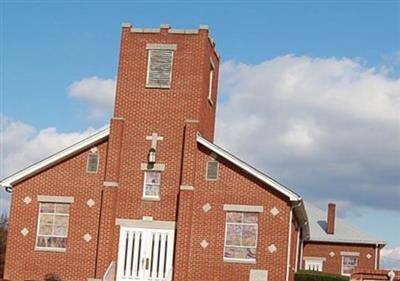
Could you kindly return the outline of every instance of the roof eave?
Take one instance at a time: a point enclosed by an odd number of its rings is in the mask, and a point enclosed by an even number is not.
[[[302,198],[297,194],[291,190],[282,185],[244,162],[231,154],[220,147],[212,143],[205,139],[201,135],[197,134],[197,142],[232,163],[239,167],[243,170],[262,181],[266,183],[273,188],[288,197],[289,200],[295,202],[302,201]]]
[[[306,241],[311,242],[317,242],[330,243],[345,244],[349,244],[349,243],[353,244],[376,245],[380,245],[384,246],[388,243],[386,241],[380,240],[375,241],[371,240],[367,240],[363,241],[357,240],[337,239],[332,239],[316,238],[312,238],[312,237]]]

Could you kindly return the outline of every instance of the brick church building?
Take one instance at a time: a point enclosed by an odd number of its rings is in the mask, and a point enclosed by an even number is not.
[[[51,272],[64,281],[114,280],[163,281],[245,281],[293,281],[296,270],[307,269],[348,275],[356,268],[378,269],[380,250],[386,242],[366,234],[335,217],[335,205],[331,204],[326,213],[304,202],[300,195],[213,143],[220,58],[206,25],[196,29],[173,29],[166,25],[156,28],[138,28],[123,24],[114,113],[109,127],[69,147],[2,180],[1,185],[12,192],[10,219],[4,279],[12,281],[41,280]]]

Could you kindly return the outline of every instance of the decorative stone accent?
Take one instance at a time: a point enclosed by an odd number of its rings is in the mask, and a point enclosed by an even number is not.
[[[270,211],[270,212],[274,217],[278,215],[279,214],[279,210],[275,207],[273,207]]]
[[[202,208],[205,213],[206,213],[211,209],[211,205],[208,203],[205,204],[205,206],[204,204]]]
[[[250,281],[263,281],[268,280],[268,271],[264,270],[251,269],[250,272]]]
[[[83,239],[87,242],[91,241],[92,240],[92,236],[88,233],[86,233],[83,237]]]
[[[21,230],[21,234],[24,236],[27,236],[29,232],[30,231],[26,228],[24,228]]]
[[[28,196],[26,196],[23,200],[24,203],[28,205],[29,204],[32,202],[32,198]]]
[[[368,253],[366,256],[367,259],[371,259],[372,257],[372,255]]]
[[[267,248],[270,253],[273,253],[277,251],[277,247],[273,244],[272,244],[267,247]]]
[[[335,253],[334,252],[330,252],[329,255],[330,257],[334,257],[335,255]]]
[[[206,240],[203,240],[200,244],[203,249],[207,248],[209,244]]]
[[[90,152],[93,153],[97,153],[98,151],[97,147],[94,147],[90,149]]]
[[[90,208],[94,206],[95,205],[95,201],[93,199],[89,199],[86,203],[89,208],[90,206]]]

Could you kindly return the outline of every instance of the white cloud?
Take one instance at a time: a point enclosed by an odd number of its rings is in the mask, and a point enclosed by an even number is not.
[[[110,115],[114,101],[116,84],[114,79],[103,79],[93,76],[94,77],[85,78],[79,81],[73,82],[69,87],[69,96],[75,98],[80,101],[84,103],[87,107],[89,111],[89,117],[93,119],[101,119],[105,117]]]
[[[400,144],[400,79],[396,79],[373,68],[368,68],[359,61],[346,58],[314,58],[302,56],[287,55],[268,60],[256,65],[248,65],[231,61],[224,63],[221,68],[220,97],[221,102],[218,109],[216,140],[224,147],[290,186],[309,200],[334,200],[350,206],[370,206],[376,208],[400,210]]]
[[[0,166],[0,179],[15,172],[64,148],[86,137],[95,132],[95,129],[89,128],[82,132],[59,133],[55,128],[49,128],[38,130],[29,125],[19,121],[14,121],[0,114],[0,122],[2,126],[2,131],[0,141],[0,145],[2,154]]]
[[[388,269],[395,269],[400,270],[400,247],[396,247],[398,248],[391,248],[393,249],[387,248],[389,249],[383,248],[381,251],[382,263],[382,267]]]
[[[54,128],[49,128],[38,130],[28,124],[18,121],[11,120],[5,116],[0,114],[1,135],[0,140],[1,161],[0,164],[0,179],[1,179],[42,159],[47,157],[64,148],[94,133],[97,130],[89,128],[81,132],[60,133]],[[10,195],[2,189],[0,191],[0,215],[4,210],[8,210],[10,202]]]

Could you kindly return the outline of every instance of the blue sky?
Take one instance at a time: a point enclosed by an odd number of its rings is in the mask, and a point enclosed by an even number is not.
[[[311,181],[310,170],[292,177],[281,166],[311,165],[322,157],[298,155],[295,161],[287,156],[268,161],[253,151],[245,151],[224,139],[223,134],[233,134],[227,127],[229,116],[228,109],[236,108],[231,98],[241,89],[241,95],[245,94],[248,81],[242,81],[248,72],[269,71],[270,67],[282,69],[284,65],[309,65],[314,70],[317,66],[329,72],[333,67],[325,67],[330,61],[345,72],[351,68],[358,76],[367,77],[372,72],[375,76],[368,81],[384,78],[389,88],[398,86],[400,71],[400,2],[395,1],[175,1],[5,1],[1,2],[1,108],[3,133],[16,124],[25,130],[27,142],[49,134],[60,138],[67,135],[70,141],[90,128],[98,128],[106,123],[109,115],[94,118],[88,116],[88,111],[93,104],[72,94],[71,85],[86,78],[95,77],[105,80],[115,79],[117,69],[121,23],[129,22],[138,27],[156,27],[163,23],[167,23],[176,28],[196,28],[201,24],[208,24],[224,64],[220,84],[220,132],[219,141],[243,158],[255,164],[263,170],[271,171],[273,176],[319,202],[321,206],[330,200],[343,202],[342,206],[357,205],[352,212],[342,212],[349,221],[373,234],[386,238],[391,248],[400,247],[400,206],[385,206],[385,198],[399,198],[400,178],[394,171],[400,166],[395,157],[391,162],[367,169],[356,169],[360,174],[358,178],[343,176],[335,193],[326,189],[318,189],[319,185],[335,179],[337,169],[330,174],[324,170],[324,177],[317,181]],[[372,145],[375,159],[389,155],[400,155],[395,144],[387,145],[390,149],[384,153],[375,140]],[[400,133],[396,117],[387,117],[389,125],[380,133],[385,137],[394,132],[397,138]],[[4,146],[1,177],[13,170],[4,168],[10,160],[14,164],[12,149]],[[370,158],[365,158],[367,148],[350,162],[354,167],[364,167],[365,162],[371,163]],[[373,199],[381,202],[374,204],[368,195],[374,196],[377,188],[387,195]],[[309,136],[297,135],[294,130],[295,137],[302,137],[305,145],[309,145]],[[323,112],[318,116],[331,120],[330,112]],[[372,189],[360,179],[369,179],[369,183],[376,183]],[[353,193],[346,193],[346,183],[350,186]],[[30,161],[21,157],[17,160],[25,164]],[[366,186],[365,194],[355,187]],[[273,114],[266,123],[271,122],[270,118],[279,118],[279,114]],[[243,74],[231,83],[237,72]],[[400,112],[394,105],[393,116]],[[340,125],[337,117],[332,128]],[[308,70],[316,76],[322,72]],[[390,102],[383,112],[389,112]],[[382,121],[373,119],[369,124]],[[48,128],[56,128],[54,132],[49,132]],[[361,100],[368,98],[361,93]],[[358,124],[358,117],[352,121]],[[35,155],[29,160],[37,160]]]

